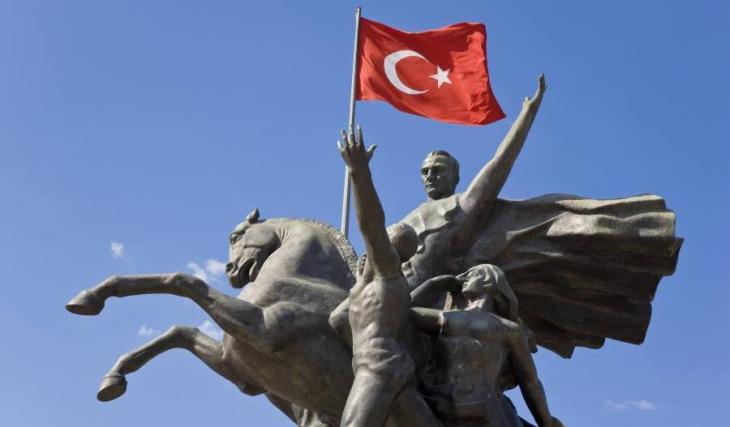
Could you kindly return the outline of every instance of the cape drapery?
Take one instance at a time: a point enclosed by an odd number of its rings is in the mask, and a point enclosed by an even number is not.
[[[651,303],[660,279],[673,273],[683,239],[675,237],[675,214],[667,209],[663,198],[653,195],[646,195],[610,200],[596,200],[561,194],[551,194],[532,199],[517,201],[498,199],[490,217],[471,239],[466,251],[451,260],[462,271],[481,263],[495,264],[503,270],[520,303],[520,316],[535,335],[536,342],[564,357],[570,357],[576,345],[599,349],[607,338],[638,344],[644,340],[651,316]],[[450,217],[455,217],[458,224],[458,197],[452,196],[431,208],[444,214],[435,216],[418,214],[419,208],[405,219],[422,236],[443,228],[452,228]],[[451,258],[454,254],[440,253],[440,257]]]

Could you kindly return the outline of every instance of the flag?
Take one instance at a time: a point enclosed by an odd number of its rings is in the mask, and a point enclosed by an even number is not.
[[[388,102],[398,110],[450,123],[477,125],[487,124],[506,117],[491,90],[486,61],[486,29],[483,24],[469,23],[459,23],[438,29],[414,33],[405,32],[368,19],[361,18],[358,45],[358,83],[356,95],[358,100],[380,100]]]

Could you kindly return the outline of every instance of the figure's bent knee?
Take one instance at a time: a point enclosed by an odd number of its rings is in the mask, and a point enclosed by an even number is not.
[[[197,328],[191,327],[190,326],[174,325],[166,331],[163,335],[163,337],[169,340],[176,345],[181,346],[185,348],[189,348],[193,344],[195,337],[196,332],[199,332]]]
[[[194,301],[205,296],[205,288],[209,287],[204,281],[192,275],[184,273],[177,272],[171,274],[164,279],[164,285],[168,288],[167,292],[177,295],[192,298]]]
[[[103,297],[113,296],[117,296],[117,284],[121,281],[122,277],[117,275],[109,277],[99,284],[99,285],[94,289],[100,291]]]
[[[165,280],[166,284],[170,285],[179,286],[183,285],[187,282],[186,279],[186,274],[181,273],[177,272],[179,273],[174,273],[172,274]]]
[[[178,325],[174,325],[166,331],[165,335],[178,336],[188,336],[197,331],[197,328],[186,326]]]
[[[126,353],[119,357],[116,363],[117,368],[118,367],[125,367],[129,365],[132,360],[132,354],[130,353]]]

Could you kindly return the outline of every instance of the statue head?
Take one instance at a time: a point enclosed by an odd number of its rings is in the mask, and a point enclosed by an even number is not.
[[[457,185],[459,181],[459,164],[457,160],[447,152],[442,150],[438,150],[429,153],[426,157],[421,167],[421,179],[428,197],[434,200],[445,198],[454,194]]]
[[[518,315],[519,307],[518,300],[510,286],[503,271],[499,268],[491,264],[481,264],[471,268],[457,277],[464,282],[461,293],[466,300],[466,309],[478,309],[493,312],[499,316],[515,322],[522,323]]]
[[[411,258],[416,252],[418,245],[418,237],[414,229],[406,223],[397,223],[387,228],[387,232],[392,245],[394,246],[402,262],[404,262]]]
[[[230,235],[229,242],[229,261],[226,265],[226,273],[232,286],[236,288],[240,288],[255,280],[262,266],[266,260],[280,245],[280,240],[273,226],[259,219],[259,209],[254,209],[242,222],[238,224]]]

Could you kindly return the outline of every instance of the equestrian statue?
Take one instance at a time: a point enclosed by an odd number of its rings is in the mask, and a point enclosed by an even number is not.
[[[682,240],[675,236],[675,216],[660,196],[648,195],[601,201],[559,193],[518,201],[499,199],[499,194],[525,142],[547,87],[541,75],[535,95],[525,99],[520,113],[494,155],[461,193],[455,193],[459,178],[459,163],[446,151],[429,152],[420,170],[427,200],[399,222],[387,228],[369,166],[375,147],[365,148],[361,129],[342,135],[339,148],[353,182],[356,216],[367,252],[358,257],[346,237],[330,225],[312,219],[262,218],[257,208],[231,231],[226,273],[232,287],[242,289],[236,298],[218,291],[199,278],[185,273],[111,277],[75,296],[65,308],[79,315],[99,315],[109,298],[151,294],[168,294],[191,299],[225,332],[221,342],[193,327],[175,326],[139,348],[121,356],[103,378],[96,397],[103,402],[121,397],[127,389],[127,377],[157,356],[173,348],[184,348],[247,395],[263,394],[299,427],[399,427],[520,427],[533,425],[519,416],[504,392],[518,386],[534,420],[539,427],[563,426],[551,412],[531,354],[540,346],[569,359],[576,347],[601,348],[606,338],[637,344],[643,341],[651,318],[651,303],[660,279],[674,272]]]

